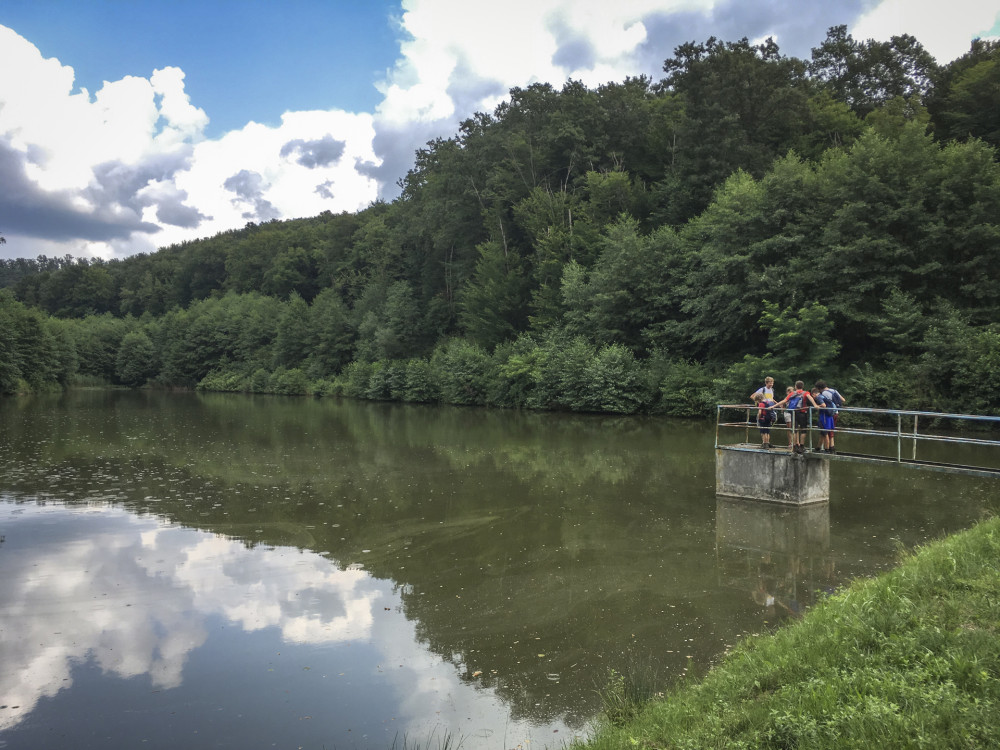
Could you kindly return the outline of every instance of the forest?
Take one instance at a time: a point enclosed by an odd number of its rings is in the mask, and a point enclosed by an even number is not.
[[[559,89],[543,83],[513,90],[493,112],[473,114],[452,137],[434,140],[417,152],[396,200],[372,204],[362,211],[264,223],[111,261],[41,257],[0,261],[0,394],[86,385],[146,386],[593,412],[702,415],[719,402],[740,403],[769,374],[782,385],[824,377],[858,405],[1000,415],[1000,43],[975,40],[966,55],[940,66],[915,38],[902,34],[887,42],[855,40],[843,27],[833,27],[807,60],[784,56],[774,42],[708,40],[681,45],[664,64],[662,81],[637,77],[591,89],[571,79]]]

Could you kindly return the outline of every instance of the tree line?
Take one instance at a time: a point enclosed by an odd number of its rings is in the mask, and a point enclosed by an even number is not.
[[[961,411],[998,412],[1000,222],[1000,118],[1000,44],[976,40],[967,54],[942,67],[910,36],[861,43],[836,26],[806,61],[782,55],[776,43],[709,41],[678,46],[657,83],[641,76],[591,89],[577,82],[516,88],[494,112],[473,115],[452,138],[434,140],[418,151],[397,199],[358,212],[270,222],[109,262],[41,258],[0,263],[1,389],[42,388],[87,379],[130,386],[151,384],[252,392],[338,394],[362,398],[629,413],[700,414],[718,400],[740,399],[767,373],[782,382],[824,376],[862,404],[929,408],[961,398]]]

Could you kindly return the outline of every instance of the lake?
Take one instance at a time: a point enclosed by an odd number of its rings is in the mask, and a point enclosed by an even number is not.
[[[642,674],[663,687],[703,672],[739,639],[798,616],[823,592],[894,565],[900,550],[970,526],[992,505],[995,480],[849,463],[833,465],[830,503],[798,509],[715,497],[714,422],[588,416],[216,394],[82,390],[59,395],[0,399],[0,748],[76,747],[350,748],[437,747],[448,738],[466,748],[553,748],[587,732],[610,674]]]

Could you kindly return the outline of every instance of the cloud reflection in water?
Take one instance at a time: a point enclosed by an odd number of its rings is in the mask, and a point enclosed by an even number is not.
[[[454,666],[416,646],[415,625],[404,617],[390,583],[374,579],[356,565],[343,570],[319,554],[288,547],[248,547],[238,540],[172,525],[150,515],[138,516],[120,508],[0,502],[0,571],[0,707],[0,732],[19,726],[41,701],[73,688],[74,667],[91,664],[106,676],[124,679],[147,676],[153,691],[180,688],[191,655],[210,640],[212,624],[221,620],[249,633],[273,629],[284,643],[324,648],[336,644],[363,644],[378,662],[358,667],[357,679],[369,681],[357,689],[376,690],[400,731],[428,732],[427,716],[446,724],[449,713],[485,726],[497,720],[496,700],[460,682]]]

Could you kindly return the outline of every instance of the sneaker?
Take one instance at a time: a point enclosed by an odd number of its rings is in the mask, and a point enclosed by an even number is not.
[[[836,449],[831,447],[828,451],[829,454],[836,454]]]

